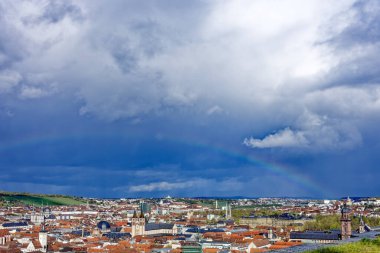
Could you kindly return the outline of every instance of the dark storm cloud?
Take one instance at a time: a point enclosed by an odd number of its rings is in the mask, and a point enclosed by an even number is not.
[[[380,64],[378,56],[380,52],[379,46],[380,40],[380,3],[377,1],[355,1],[350,9],[333,18],[332,26],[335,20],[343,19],[347,19],[347,25],[340,31],[336,31],[326,43],[332,48],[333,53],[340,57],[340,64],[333,68],[327,76],[325,83],[331,86],[348,85],[357,86],[371,84],[378,84],[380,80],[380,76],[376,67]],[[333,30],[337,28],[331,26]]]

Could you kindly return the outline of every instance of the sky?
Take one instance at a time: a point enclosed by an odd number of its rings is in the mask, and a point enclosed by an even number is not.
[[[347,196],[379,196],[380,136],[378,132],[380,121],[380,1],[345,0],[286,0],[186,1],[164,0],[157,1],[111,0],[48,1],[44,0],[2,0],[0,4],[0,190],[98,197],[228,196],[271,197],[282,196],[332,198]]]

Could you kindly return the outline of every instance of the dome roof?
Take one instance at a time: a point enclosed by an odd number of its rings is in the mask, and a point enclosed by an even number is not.
[[[106,221],[101,221],[97,224],[97,228],[99,228],[101,230],[107,230],[111,228],[110,224]]]

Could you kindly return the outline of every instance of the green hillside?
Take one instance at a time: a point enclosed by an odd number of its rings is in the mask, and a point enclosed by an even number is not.
[[[337,246],[335,246],[319,249],[317,250],[307,251],[307,253],[360,253],[371,253],[380,252],[380,238],[372,240],[368,239],[362,239],[361,241],[353,243],[349,243]]]
[[[44,195],[38,194],[18,193],[0,192],[0,205],[13,205],[17,204],[32,205],[40,206],[45,205],[80,205],[86,203],[82,199],[74,197],[59,195]]]

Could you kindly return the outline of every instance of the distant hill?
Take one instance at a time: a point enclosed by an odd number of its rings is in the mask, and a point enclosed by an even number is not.
[[[39,206],[46,205],[52,206],[53,205],[78,205],[86,203],[81,198],[61,195],[52,195],[36,194],[26,193],[4,192],[0,192],[0,205],[12,205],[16,204],[33,205]]]

